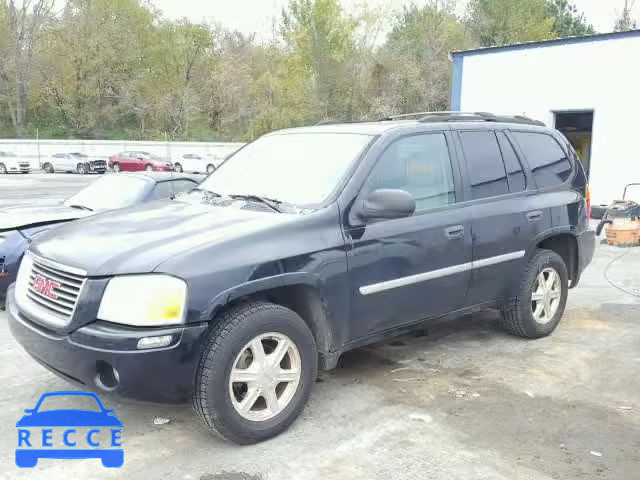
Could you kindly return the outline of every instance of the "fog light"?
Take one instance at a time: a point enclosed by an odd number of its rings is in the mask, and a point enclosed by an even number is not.
[[[171,343],[172,339],[172,335],[163,335],[165,336],[145,337],[140,339],[137,344],[137,348],[140,349],[158,348],[167,346]]]

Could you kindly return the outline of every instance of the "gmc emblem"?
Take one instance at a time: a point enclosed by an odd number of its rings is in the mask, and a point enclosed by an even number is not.
[[[54,288],[58,288],[62,285],[55,281],[46,278],[38,274],[34,276],[33,286],[32,287],[35,291],[48,297],[53,299],[57,299],[58,295],[53,291]]]

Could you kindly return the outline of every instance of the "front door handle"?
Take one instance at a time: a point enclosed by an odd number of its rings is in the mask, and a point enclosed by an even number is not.
[[[457,225],[455,226],[449,227],[445,229],[445,234],[448,239],[455,239],[460,238],[464,236],[464,227],[461,225]]]
[[[533,212],[529,212],[526,214],[526,218],[528,222],[535,222],[541,219],[543,215],[543,211],[531,211]]]

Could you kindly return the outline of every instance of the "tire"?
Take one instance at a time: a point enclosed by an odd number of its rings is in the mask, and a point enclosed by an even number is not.
[[[183,171],[183,169],[180,163],[175,163],[174,166],[174,171],[180,173],[184,172]]]
[[[524,271],[520,280],[519,293],[512,307],[501,311],[501,317],[503,328],[511,334],[525,338],[533,339],[545,337],[552,333],[562,317],[566,304],[568,292],[568,275],[565,263],[561,257],[553,251],[539,249],[533,256]],[[558,295],[555,300],[550,300],[551,316],[545,311],[541,314],[549,318],[536,319],[533,308],[537,309],[540,304],[544,306],[546,302],[542,300],[534,302],[533,298],[534,290],[539,284],[538,279],[540,275],[553,270],[558,277],[559,295],[556,291],[550,295]]]
[[[252,444],[274,437],[288,428],[301,413],[309,397],[317,372],[317,351],[313,335],[304,321],[293,310],[271,303],[259,302],[240,305],[231,309],[218,317],[206,336],[197,370],[192,401],[194,412],[200,423],[211,432],[237,444]],[[247,361],[245,355],[249,353],[250,367],[254,361],[253,350],[248,346],[262,336],[267,335],[259,344],[265,354],[264,359],[268,362],[270,352],[263,342],[269,342],[271,333],[291,341],[298,355],[292,355],[289,348],[284,354],[283,361],[290,361],[290,368],[298,364],[300,373],[297,382],[287,383],[285,389],[276,394],[276,399],[286,403],[278,413],[270,417],[267,405],[267,396],[260,396],[260,386],[250,382],[230,383],[231,373],[243,361]],[[247,399],[250,385],[257,393],[245,414],[241,414],[234,404]],[[267,381],[277,382],[274,371],[282,373],[282,360],[279,366],[272,365]],[[283,384],[279,382],[275,388],[264,387],[266,392],[276,392]]]
[[[121,167],[120,167],[119,163],[114,163],[112,168],[115,173],[119,173],[121,171]]]
[[[5,164],[4,163],[0,163],[0,174],[7,174],[8,172]]]
[[[209,174],[213,173],[216,169],[214,165],[210,164],[208,164],[206,170],[207,174]]]
[[[147,164],[145,168],[146,171],[148,172],[153,171],[153,166],[151,164]]]
[[[85,164],[81,163],[78,163],[76,167],[76,173],[83,175],[87,173],[87,169]]]
[[[54,173],[54,168],[52,164],[48,162],[46,162],[42,167],[45,173],[50,174]]]

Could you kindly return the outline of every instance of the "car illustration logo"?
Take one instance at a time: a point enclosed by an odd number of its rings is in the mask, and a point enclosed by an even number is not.
[[[57,293],[52,289],[61,287],[60,283],[49,279],[39,274],[35,274],[33,282],[33,289],[37,292],[48,297],[53,299],[57,299],[58,297]]]
[[[121,431],[123,424],[114,414],[114,410],[105,408],[96,393],[73,391],[57,391],[43,394],[33,409],[25,409],[26,414],[15,424],[18,428],[18,447],[15,453],[15,464],[21,468],[34,468],[40,458],[55,459],[75,459],[100,458],[103,466],[109,468],[120,468],[124,462],[124,454],[121,442]],[[98,408],[94,410],[86,409],[59,409],[49,410],[42,406],[48,398],[63,397],[83,397]],[[95,405],[91,400],[95,400]]]

